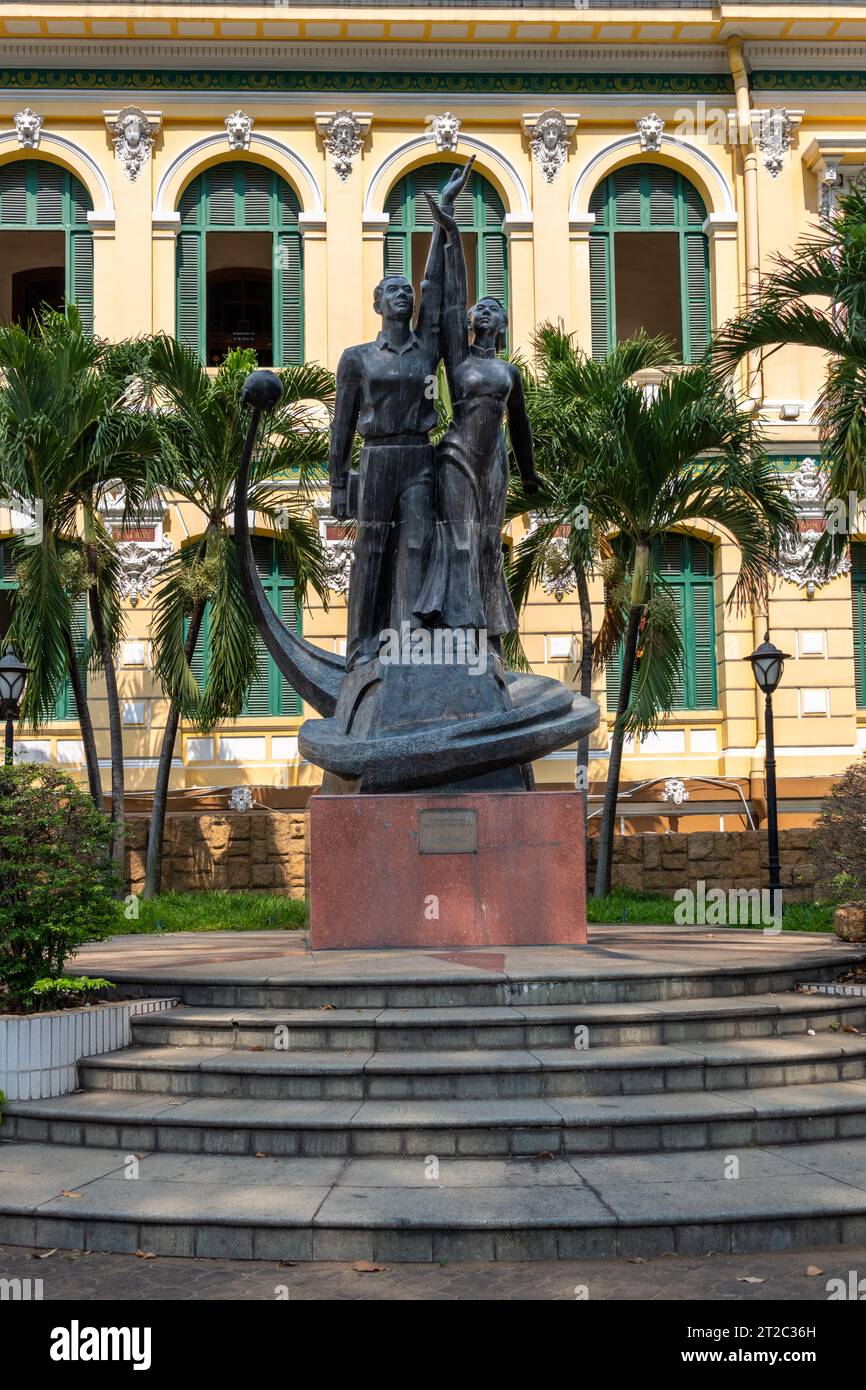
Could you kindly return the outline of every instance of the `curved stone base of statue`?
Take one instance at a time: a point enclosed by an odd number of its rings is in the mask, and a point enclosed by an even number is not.
[[[483,674],[463,664],[440,667],[388,665],[377,660],[346,674],[334,717],[305,721],[298,736],[301,754],[332,775],[322,790],[333,792],[381,793],[433,788],[516,791],[532,786],[524,765],[573,742],[596,727],[599,717],[598,705],[572,693],[555,679],[506,671],[498,657],[491,657]]]

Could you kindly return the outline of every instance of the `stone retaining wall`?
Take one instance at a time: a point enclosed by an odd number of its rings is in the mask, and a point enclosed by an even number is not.
[[[306,866],[306,815],[303,810],[273,812],[256,810],[244,813],[211,814],[201,813],[169,813],[166,818],[162,883],[163,891],[185,891],[207,889],[247,889],[280,891],[298,899],[305,896]],[[131,815],[128,819],[127,879],[131,893],[140,892],[144,881],[148,817]]]
[[[166,822],[163,876],[163,889],[183,891],[211,888],[285,891],[290,897],[304,897],[306,880],[306,813],[302,811],[254,811],[243,813],[169,813]],[[767,846],[766,831],[694,832],[688,833],[648,833],[615,839],[613,884],[669,894],[703,880],[707,888],[753,888],[766,882]],[[782,881],[787,901],[805,901],[814,897],[817,869],[811,846],[814,831],[808,828],[793,828],[780,831]],[[138,892],[143,884],[147,828],[146,816],[129,816],[127,875],[131,892]],[[597,839],[590,839],[590,884],[596,863]]]
[[[701,879],[708,888],[756,888],[766,884],[767,854],[767,831],[740,831],[675,833],[648,833],[615,839],[612,884],[672,895],[679,888],[693,888]],[[809,901],[815,898],[818,872],[815,854],[811,847],[815,832],[809,827],[780,830],[781,881],[786,901]],[[590,884],[595,868],[598,841],[594,837],[590,842]]]

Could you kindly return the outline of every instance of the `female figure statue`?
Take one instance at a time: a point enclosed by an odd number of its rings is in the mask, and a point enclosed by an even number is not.
[[[507,415],[512,446],[527,492],[537,489],[532,437],[519,369],[497,357],[504,345],[508,319],[503,305],[496,298],[484,297],[467,312],[466,266],[460,234],[454,217],[427,195],[434,219],[445,235],[441,346],[454,416],[436,451],[437,518],[428,575],[414,609],[427,626],[483,630],[496,651],[502,636],[517,627],[517,618],[504,580],[501,533],[505,518],[508,465],[502,418]]]

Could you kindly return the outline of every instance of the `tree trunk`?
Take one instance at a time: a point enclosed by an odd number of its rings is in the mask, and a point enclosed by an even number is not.
[[[163,842],[168,792],[173,754],[179,722],[179,711],[175,702],[171,700],[161,746],[148,833],[144,887],[142,895],[145,900],[159,894],[161,887]],[[184,644],[184,655],[189,666],[202,624],[205,608],[205,599],[198,599],[194,606]]]
[[[104,803],[95,737],[84,681],[70,631],[65,631],[64,636],[69,676],[77,708],[87,770],[89,789],[94,804],[99,811],[104,811]]]
[[[622,670],[616,716],[611,735],[608,773],[599,834],[599,846],[594,891],[596,899],[610,894],[613,847],[619,783],[624,740],[624,717],[630,701],[636,657],[640,623],[645,603],[649,553],[647,545],[639,545],[636,550],[631,591],[631,600],[623,651]]]
[[[94,582],[88,590],[89,609],[106,685],[111,757],[111,820],[114,824],[113,857],[119,875],[118,898],[125,894],[125,848],[124,765],[122,727],[113,652],[106,631],[101,607],[98,582]],[[87,545],[88,572],[96,581],[97,571],[94,545]]]
[[[589,587],[585,566],[576,562],[575,568],[581,623],[582,647],[580,669],[580,694],[586,698],[591,698],[592,690],[593,624]],[[588,782],[588,767],[590,736],[587,732],[578,742],[577,764],[582,773],[583,780]],[[581,784],[584,814],[584,831],[588,836],[588,786]]]

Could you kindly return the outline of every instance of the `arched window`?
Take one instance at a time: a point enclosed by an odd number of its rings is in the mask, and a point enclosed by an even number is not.
[[[858,708],[866,708],[866,543],[852,543],[851,548],[852,572],[851,572],[856,704]]]
[[[481,174],[473,173],[455,205],[456,218],[462,234],[466,256],[469,304],[486,295],[498,298],[507,308],[508,290],[506,239],[503,231],[504,205],[494,188]],[[384,207],[390,219],[385,237],[384,274],[406,274],[418,291],[427,257],[433,220],[424,192],[438,198],[453,169],[452,163],[438,163],[421,167],[404,176],[389,193]]]
[[[271,537],[252,536],[252,547],[258,573],[270,605],[286,626],[293,628],[300,637],[302,629],[302,614],[296,601],[294,577],[286,562],[283,551]],[[301,698],[279,670],[258,635],[256,641],[258,660],[257,673],[248,692],[241,717],[291,716],[300,715],[302,707]],[[205,608],[202,625],[191,663],[193,674],[202,689],[207,678],[210,659],[211,613],[209,603]]]
[[[18,584],[12,547],[7,540],[0,543],[0,640],[4,639],[11,622]],[[88,616],[86,595],[80,595],[74,606],[72,618],[73,644],[79,659],[82,681],[86,690],[87,674],[85,655]],[[68,676],[59,694],[53,714],[55,720],[77,720],[78,713],[71,683]]]
[[[177,337],[208,365],[216,366],[233,347],[255,348],[261,365],[278,366],[303,362],[302,242],[298,222],[300,207],[296,193],[284,179],[265,167],[247,162],[235,162],[209,168],[189,185],[179,200],[181,227],[177,240]]]
[[[708,347],[710,328],[708,240],[702,229],[707,213],[699,193],[681,174],[665,166],[650,163],[626,166],[609,175],[595,190],[588,206],[597,219],[590,236],[590,284],[593,357],[604,357],[614,344],[632,336],[642,327],[651,336],[664,335],[673,341],[675,361],[689,363],[698,360]]]
[[[673,709],[678,710],[714,709],[718,701],[715,649],[714,547],[703,540],[676,532],[668,532],[653,548],[653,571],[661,576],[676,607],[683,649],[683,662]],[[617,708],[621,667],[621,654],[607,664],[607,711],[612,714]]]
[[[64,302],[76,302],[86,331],[93,331],[93,241],[86,214],[92,210],[92,201],[77,176],[48,161],[23,159],[0,166],[0,321],[27,324],[45,303],[59,309]]]

